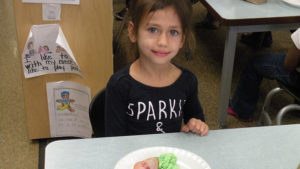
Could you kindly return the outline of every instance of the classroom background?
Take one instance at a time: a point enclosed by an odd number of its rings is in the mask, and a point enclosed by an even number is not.
[[[9,0],[0,0],[0,102],[0,168],[3,169],[34,169],[38,168],[39,158],[39,144],[38,140],[32,140],[28,139],[22,80],[23,73],[19,55],[23,52],[18,50],[18,42],[14,14],[13,1]],[[217,115],[219,95],[225,33],[224,27],[220,27],[216,29],[208,29],[195,26],[195,34],[197,45],[195,54],[189,61],[184,57],[179,57],[175,58],[174,63],[186,67],[197,75],[199,83],[199,97],[205,113],[207,123],[211,130],[220,129],[217,122]],[[273,41],[271,47],[258,49],[250,47],[238,41],[237,43],[231,94],[236,87],[240,76],[250,58],[256,55],[271,53],[285,53],[292,44],[289,31],[277,31],[272,33]],[[229,115],[227,128],[231,128],[250,127],[257,126],[259,114],[265,96],[267,92],[276,86],[276,82],[271,80],[263,80],[261,87],[259,103],[258,103],[254,121],[250,123],[241,122]],[[280,94],[273,99],[270,115],[273,121],[278,110],[286,104],[293,102],[293,99],[286,94]],[[195,25],[205,19],[206,14],[206,10],[200,3],[196,3],[193,7],[194,11],[193,21]],[[113,0],[114,13],[119,11],[125,7],[125,0]],[[283,124],[299,123],[300,119],[294,116],[286,115],[283,120]],[[114,20],[114,34],[122,22]]]

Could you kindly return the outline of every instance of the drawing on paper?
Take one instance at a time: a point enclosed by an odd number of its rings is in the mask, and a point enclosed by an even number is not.
[[[61,110],[61,111],[66,109],[70,111],[70,112],[74,112],[75,110],[71,107],[71,103],[74,103],[75,101],[74,99],[70,99],[69,96],[70,96],[70,92],[68,91],[65,91],[61,92],[61,99],[57,99],[56,102],[61,104],[57,106],[57,110]]]

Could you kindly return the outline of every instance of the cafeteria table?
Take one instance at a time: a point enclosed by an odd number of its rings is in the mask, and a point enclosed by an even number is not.
[[[83,139],[79,139],[55,141],[47,145],[45,152],[45,169],[113,169],[118,161],[129,153],[133,151],[148,147],[159,146],[163,146],[179,148],[195,154],[204,159],[211,169],[264,169],[268,168],[273,169],[296,169],[300,162],[300,124],[272,126],[214,130],[209,131],[208,135],[202,137],[198,135],[190,133],[180,133],[158,134],[131,136],[110,137]]]
[[[228,27],[226,35],[223,62],[221,82],[221,87],[219,99],[218,116],[218,122],[221,127],[226,127],[227,123],[227,110],[229,102],[233,68],[237,37],[238,33],[249,32],[277,31],[280,30],[292,30],[300,27],[300,8],[296,7],[284,2],[283,0],[267,0],[265,3],[258,5],[242,0],[199,0],[206,7],[207,11],[213,15],[220,23],[223,26]]]

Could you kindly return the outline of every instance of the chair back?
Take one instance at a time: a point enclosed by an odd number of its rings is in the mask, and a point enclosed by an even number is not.
[[[260,116],[259,123],[264,124],[271,125],[272,123],[271,119],[268,112],[269,112],[269,109],[272,97],[277,93],[284,91],[294,98],[294,104],[290,104],[285,106],[282,108],[281,108],[276,117],[276,123],[277,125],[281,125],[281,122],[283,117],[286,113],[290,111],[295,110],[299,111],[300,109],[300,87],[296,86],[292,86],[282,81],[277,80],[278,84],[278,87],[275,88],[268,92],[268,93],[265,99],[264,104],[262,108],[261,114]]]
[[[89,113],[90,121],[92,126],[93,132],[92,137],[104,137],[105,135],[105,126],[104,122],[105,104],[105,88],[104,88],[95,95],[90,104],[89,109]]]
[[[295,98],[296,102],[300,103],[300,87],[298,88],[296,88],[285,83],[280,81],[278,81],[278,83],[279,87],[283,89],[288,93]]]

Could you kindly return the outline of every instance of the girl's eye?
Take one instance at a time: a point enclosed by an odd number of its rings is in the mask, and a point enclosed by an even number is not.
[[[158,32],[158,29],[153,27],[149,27],[151,28],[148,28],[148,30],[150,33],[154,33]]]
[[[179,32],[175,30],[171,30],[170,33],[172,36],[175,36],[179,34]]]

